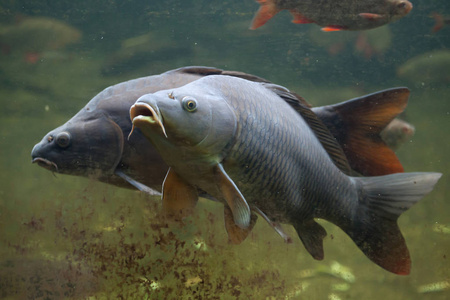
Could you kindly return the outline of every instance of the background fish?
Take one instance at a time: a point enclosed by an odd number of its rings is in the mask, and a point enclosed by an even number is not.
[[[403,120],[396,118],[381,132],[381,137],[391,149],[396,149],[402,144],[411,139],[415,132],[415,127],[411,124]]]
[[[308,23],[315,23],[321,26],[323,31],[352,30],[363,30],[375,28],[397,20],[403,17],[411,11],[412,5],[409,1],[403,0],[365,0],[361,1],[339,0],[258,0],[257,2],[261,5],[252,22],[251,29],[255,29],[265,24],[271,18],[281,10],[289,10],[294,18],[293,23],[297,23],[301,24]]]
[[[57,173],[88,177],[121,187],[134,188],[153,194],[159,191],[168,167],[157,152],[138,130],[128,139],[132,124],[128,113],[131,105],[142,95],[164,89],[175,88],[206,76],[225,74],[262,82],[269,81],[253,75],[232,71],[225,71],[214,68],[202,67],[187,67],[166,72],[162,74],[135,79],[109,87],[97,95],[79,112],[64,124],[45,135],[39,143],[35,145],[31,153],[32,161],[49,170]],[[334,153],[338,165],[346,166],[348,157],[351,166],[358,174],[375,175],[403,172],[403,168],[393,151],[387,148],[380,138],[380,132],[391,120],[394,116],[382,120],[378,120],[374,109],[362,111],[355,117],[352,112],[353,102],[399,102],[410,94],[406,89],[382,91],[349,101],[349,107],[343,103],[315,108],[314,113],[331,129],[331,134],[325,127],[317,134],[324,136],[325,142],[329,144],[328,151]],[[344,151],[347,158],[342,159],[342,151],[331,136],[332,132],[339,141],[346,144]],[[382,162],[378,158],[381,152],[384,156]],[[371,126],[364,126],[368,121]],[[296,96],[303,101],[302,97]]]
[[[347,52],[349,52],[355,55],[363,57],[365,59],[371,59],[373,58],[382,59],[391,46],[392,45],[393,35],[389,26],[384,26],[371,30],[357,32],[351,31],[343,31],[330,35],[324,35],[319,33],[320,29],[312,26],[308,32],[308,37],[316,46],[327,49],[328,53],[333,56]]]
[[[447,85],[450,81],[450,50],[443,49],[441,50],[435,50],[418,55],[409,59],[397,68],[397,74],[399,78],[404,79],[419,85],[420,86],[424,84],[432,84],[437,85],[442,84]]]
[[[16,24],[0,27],[0,46],[2,46],[4,53],[23,56],[29,63],[34,63],[46,52],[62,49],[71,44],[79,42],[82,36],[81,31],[60,20],[44,17],[25,17]]]
[[[410,272],[410,257],[405,242],[396,222],[399,215],[410,207],[431,190],[442,174],[436,173],[410,173],[371,177],[350,177],[342,173],[334,164],[305,120],[290,106],[279,98],[278,93],[286,97],[287,91],[278,86],[265,85],[227,76],[218,75],[203,78],[179,88],[142,96],[130,110],[130,116],[134,125],[142,129],[146,137],[150,139],[170,168],[163,185],[163,201],[169,204],[182,202],[188,206],[196,203],[195,189],[199,188],[225,203],[225,212],[231,211],[235,225],[244,230],[252,226],[252,210],[262,211],[272,221],[292,224],[309,253],[316,259],[324,258],[322,239],[327,235],[325,229],[315,222],[313,218],[323,218],[341,227],[373,262],[393,273],[404,275]],[[191,191],[182,195],[172,192],[178,189]]]

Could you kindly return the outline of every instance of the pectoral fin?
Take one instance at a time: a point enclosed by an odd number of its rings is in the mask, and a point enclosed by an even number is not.
[[[372,13],[361,13],[358,15],[366,19],[371,20],[377,20],[383,18],[383,15]]]
[[[161,195],[161,193],[155,190],[154,190],[147,186],[135,180],[123,172],[119,170],[117,170],[116,169],[115,174],[123,179],[132,185],[139,190],[153,196],[157,195]]]
[[[223,168],[221,164],[217,164],[214,168],[214,174],[219,189],[232,212],[234,223],[241,228],[245,229],[249,227],[251,219],[251,212],[249,207],[244,197],[241,193],[238,188],[232,180],[227,174]]]
[[[276,14],[280,11],[276,6],[275,1],[273,0],[257,0],[261,6],[260,7],[254,17],[252,21],[252,23],[250,29],[255,29],[263,25]]]
[[[248,227],[244,229],[236,225],[233,218],[233,214],[229,206],[225,204],[224,209],[224,216],[225,226],[229,239],[232,244],[239,244],[243,242],[251,231],[256,223],[257,218],[256,214],[252,213],[250,223]]]
[[[323,239],[327,234],[324,228],[312,219],[298,224],[293,224],[296,231],[303,243],[306,249],[311,255],[314,259],[318,260],[322,260],[324,258],[323,243]]]
[[[198,195],[197,188],[193,186],[188,183],[170,168],[163,183],[162,191],[163,208],[165,215],[169,218],[174,220],[179,221],[193,213],[195,207],[198,200]]]

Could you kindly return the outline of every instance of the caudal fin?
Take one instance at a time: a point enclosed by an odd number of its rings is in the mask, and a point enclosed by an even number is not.
[[[443,16],[437,13],[433,13],[433,17],[435,21],[435,25],[433,26],[432,31],[434,33],[440,30],[445,25]]]
[[[442,174],[438,173],[404,173],[373,177],[353,177],[357,185],[361,187],[359,200],[351,220],[347,219],[337,225],[347,233],[368,258],[383,268],[395,274],[404,275],[409,274],[411,262],[409,252],[404,239],[397,224],[398,217],[433,189]]]
[[[403,172],[403,168],[399,160],[392,149],[390,149],[382,139],[380,135],[381,131],[399,114],[406,108],[409,95],[409,90],[406,88],[393,88],[343,102],[338,104],[321,107],[317,107],[312,109],[323,123],[327,126],[330,131],[342,147],[352,169],[364,176],[373,176],[384,175]]]

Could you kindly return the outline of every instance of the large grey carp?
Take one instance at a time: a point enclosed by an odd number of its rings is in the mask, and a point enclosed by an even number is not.
[[[132,126],[129,116],[129,108],[140,96],[160,90],[179,87],[203,77],[217,75],[227,75],[239,77],[258,82],[269,82],[259,77],[239,72],[227,71],[209,67],[186,67],[166,72],[162,74],[144,77],[117,84],[107,88],[94,97],[91,101],[66,123],[46,134],[39,143],[34,146],[31,154],[33,162],[53,172],[93,178],[116,186],[139,189],[154,194],[161,190],[161,185],[168,168],[160,156],[144,136],[137,130],[129,139],[127,138]],[[408,89],[400,88],[378,92],[338,104],[314,108],[314,113],[326,126],[340,144],[352,169],[363,175],[377,175],[402,172],[402,167],[394,152],[386,146],[380,137],[380,133],[393,118],[397,114],[404,109],[409,93]],[[381,119],[369,110],[359,111],[357,115],[353,113],[358,106],[371,107],[376,103],[404,103],[401,107],[385,118]],[[329,151],[337,154],[341,166],[345,164],[332,139],[328,139]],[[327,136],[331,134],[322,130],[320,134]],[[310,122],[318,122],[314,118]]]
[[[181,87],[142,96],[130,109],[130,118],[152,143],[164,160],[170,167],[163,184],[162,199],[167,210],[191,209],[197,201],[197,191],[201,190],[224,203],[225,209],[226,227],[229,234],[252,229],[254,211],[277,223],[287,223],[293,225],[308,252],[316,259],[324,259],[323,239],[326,235],[326,230],[313,219],[320,218],[330,221],[345,231],[369,259],[390,272],[404,275],[410,272],[410,256],[404,239],[397,224],[397,218],[432,189],[442,174],[438,173],[404,173],[370,177],[351,177],[340,170],[333,161],[316,134],[305,120],[310,117],[307,108],[285,89],[279,86],[252,82],[243,79],[219,75],[205,77]],[[379,113],[391,110],[373,106]],[[291,96],[292,103],[285,102]]]

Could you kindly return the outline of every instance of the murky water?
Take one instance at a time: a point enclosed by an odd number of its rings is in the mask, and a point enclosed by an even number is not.
[[[258,4],[252,0],[140,1],[60,1],[53,5],[31,1],[7,1],[0,3],[0,214],[0,297],[7,299],[182,299],[437,299],[448,299],[450,295],[450,205],[448,199],[449,186],[450,70],[449,66],[450,24],[433,34],[433,12],[450,17],[450,6],[444,1],[415,1],[411,13],[397,22],[366,32],[340,32],[324,33],[314,24],[292,25],[290,15],[283,11],[255,32],[248,29]],[[250,237],[239,246],[229,245],[224,227],[222,206],[207,200],[200,201],[195,214],[182,224],[167,224],[161,215],[160,199],[83,178],[53,174],[31,163],[30,150],[47,132],[63,123],[77,112],[96,94],[108,85],[189,65],[203,65],[255,74],[292,89],[315,105],[331,104],[390,87],[407,86],[411,89],[411,98],[403,118],[416,126],[416,135],[396,151],[407,171],[436,171],[444,174],[434,191],[399,218],[399,225],[407,242],[413,262],[411,274],[405,277],[391,274],[369,261],[340,229],[325,221],[320,221],[329,233],[324,243],[325,259],[319,262],[311,258],[290,226],[285,227],[294,238],[293,244],[285,244],[265,222],[258,222]],[[409,59],[434,50],[449,51],[438,61],[428,61],[418,67],[411,65],[407,76],[396,72]],[[27,19],[37,21],[32,27],[19,27]]]

